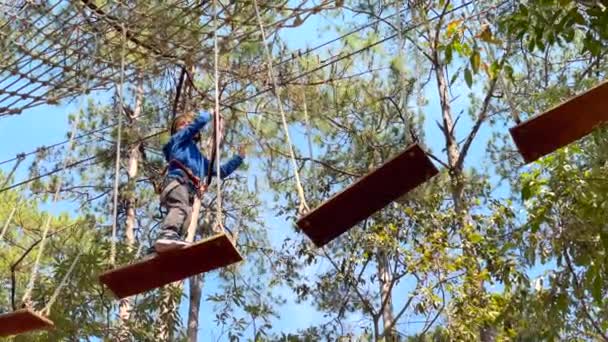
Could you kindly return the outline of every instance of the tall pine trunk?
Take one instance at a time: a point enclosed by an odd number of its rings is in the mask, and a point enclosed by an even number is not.
[[[396,341],[396,336],[394,328],[394,317],[392,301],[392,289],[391,291],[392,275],[389,269],[389,264],[388,257],[385,252],[379,251],[377,254],[377,262],[378,274],[380,286],[381,312],[383,323],[383,333],[384,341],[389,342]]]
[[[200,274],[190,278],[190,300],[188,312],[187,331],[187,337],[189,342],[194,342],[198,341],[198,327],[200,306],[202,295],[202,289],[204,282],[204,275]],[[196,216],[197,220],[192,220],[188,230],[187,241],[193,241],[198,227],[198,216]],[[204,225],[208,224],[210,217],[210,212],[206,211],[204,218]],[[200,212],[200,201],[195,201],[194,208],[193,208],[197,213]]]
[[[197,275],[190,278],[190,299],[188,315],[187,332],[187,340],[190,342],[198,342],[198,324],[199,318],[200,306],[202,295],[203,275]]]
[[[136,220],[135,199],[135,193],[133,189],[138,172],[140,157],[140,142],[130,147],[128,154],[127,170],[129,189],[124,193],[126,204],[125,235],[127,247],[132,251],[135,241],[134,229]],[[126,324],[130,320],[131,304],[130,298],[125,298],[120,300],[119,307],[119,315],[120,325],[118,341],[128,341],[130,335]],[[132,115],[129,115],[129,123],[134,127],[136,122],[142,111],[143,101],[143,78],[139,77],[136,89],[135,100],[135,104]]]

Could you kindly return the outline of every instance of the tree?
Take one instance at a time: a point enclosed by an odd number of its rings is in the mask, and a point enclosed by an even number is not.
[[[209,235],[218,219],[236,235],[237,246],[248,262],[221,270],[217,287],[202,289],[202,278],[191,278],[187,328],[176,308],[183,298],[181,286],[153,291],[118,305],[96,281],[95,275],[113,266],[107,262],[116,250],[116,265],[127,263],[145,254],[159,221],[156,191],[165,161],[160,150],[169,135],[164,131],[179,108],[210,108],[213,104],[213,8],[202,3],[183,8],[173,3],[103,4],[91,1],[72,2],[43,20],[67,31],[73,29],[95,39],[77,40],[86,57],[67,59],[73,66],[91,63],[96,86],[115,86],[71,116],[81,131],[96,130],[72,149],[61,147],[41,151],[30,169],[33,177],[55,169],[66,156],[84,161],[65,174],[32,182],[30,192],[47,197],[61,184],[61,196],[78,204],[83,219],[62,217],[53,220],[53,232],[69,222],[83,222],[65,242],[54,236],[42,262],[45,271],[34,291],[44,302],[83,244],[87,248],[66,287],[70,296],[52,311],[62,330],[33,337],[45,340],[116,336],[126,339],[149,340],[164,336],[172,340],[197,340],[199,303],[213,306],[215,327],[209,327],[219,339],[284,340],[430,341],[475,340],[607,339],[606,287],[605,176],[605,129],[525,169],[509,140],[506,128],[588,88],[606,76],[605,15],[600,4],[582,1],[504,2],[405,1],[389,3],[352,0],[317,4],[260,1],[260,22],[250,2],[222,3],[218,15],[220,99],[228,125],[224,151],[244,140],[256,142],[256,153],[247,158],[249,178],[240,173],[222,183],[222,216],[215,211],[218,198],[214,185],[203,200],[198,237]],[[313,248],[297,229],[279,242],[264,229],[264,218],[274,215],[294,222],[304,207],[312,208],[416,141],[441,169],[441,174],[368,219],[323,249]],[[319,11],[336,18],[335,32],[349,32],[322,58],[309,50],[293,52],[280,34],[283,27],[297,26]],[[299,301],[310,301],[327,321],[288,335],[272,325],[284,301],[275,289],[287,285]],[[11,230],[32,235],[8,235],[16,245],[5,251],[12,262],[41,236],[34,223],[40,217],[33,198],[26,222]],[[11,42],[20,27],[12,23],[2,39],[13,60],[25,53]],[[69,98],[63,87],[79,87],[87,78],[70,81],[67,70],[52,98]],[[113,217],[113,183],[117,153],[119,157],[117,217]],[[540,280],[530,279],[540,263],[549,273]],[[24,14],[44,15],[45,6],[24,9]],[[285,135],[291,134],[295,152],[293,158]],[[28,30],[23,37],[50,39]],[[113,221],[118,222],[115,246],[111,234]],[[259,24],[266,29],[267,41],[260,40]],[[177,84],[183,84],[181,100],[176,101]],[[108,76],[92,66],[108,65]],[[263,44],[268,44],[272,61],[268,61]],[[18,272],[17,283],[25,282],[25,274]],[[1,206],[0,218],[11,210]],[[63,43],[58,50],[75,50]]]
[[[541,63],[526,47],[517,46],[517,35],[504,27],[514,27],[495,21],[496,13],[504,15],[508,24],[513,24],[510,12],[497,3],[484,3],[456,12],[460,4],[447,1],[415,3],[407,14],[413,29],[403,30],[400,21],[383,19],[394,13],[402,13],[403,5],[370,4],[353,1],[344,6],[349,10],[376,19],[397,36],[401,31],[409,55],[420,56],[409,63],[400,60],[399,54],[387,64],[379,48],[365,49],[365,43],[374,42],[381,33],[380,25],[370,27],[367,41],[358,41],[350,36],[341,53],[347,55],[349,50],[362,51],[350,65],[365,65],[370,71],[382,65],[391,65],[391,73],[370,73],[370,78],[360,82],[327,82],[306,98],[315,98],[319,108],[308,109],[312,113],[323,113],[311,118],[318,146],[315,158],[299,157],[300,162],[312,162],[320,170],[310,176],[307,189],[315,204],[368,171],[363,165],[377,165],[398,150],[397,145],[388,143],[392,125],[396,126],[402,149],[412,130],[425,141],[414,123],[424,122],[424,114],[400,105],[399,97],[388,102],[389,109],[380,106],[387,94],[406,94],[405,103],[424,106],[427,94],[436,93],[440,110],[439,128],[442,136],[444,158],[433,155],[445,168],[445,173],[392,208],[388,208],[363,223],[322,251],[311,250],[305,243],[293,246],[291,253],[302,257],[299,268],[311,263],[317,267],[327,259],[327,271],[307,278],[292,273],[294,288],[302,299],[310,298],[334,320],[321,327],[339,336],[341,324],[348,314],[362,314],[368,320],[358,328],[371,330],[375,340],[396,338],[391,322],[403,318],[400,308],[395,311],[390,305],[399,295],[406,316],[423,315],[421,337],[437,323],[446,326],[444,334],[452,339],[492,341],[508,335],[505,305],[522,300],[512,292],[526,284],[528,267],[517,258],[517,248],[507,240],[521,228],[515,200],[497,198],[492,193],[501,187],[492,171],[467,162],[483,142],[479,132],[485,129],[496,133],[488,152],[510,157],[500,161],[499,165],[514,165],[497,170],[503,175],[516,175],[521,164],[513,155],[501,129],[525,107],[528,114],[547,108],[547,102],[529,102],[530,95],[542,98],[538,85],[543,77],[551,82],[585,76],[586,63],[574,66],[568,59],[576,53],[564,48],[545,58],[562,64],[562,68],[545,67],[542,73],[533,69]],[[298,206],[292,194],[286,193],[284,211]],[[385,285],[408,281],[411,285],[408,290],[397,290]],[[506,289],[501,293],[486,290],[490,284],[499,284]],[[462,100],[453,94],[466,88],[470,89],[467,99]],[[341,77],[338,66],[331,75],[317,78],[333,80]],[[395,75],[412,73],[410,83]],[[282,184],[275,184],[275,190],[285,193],[287,188]],[[395,111],[410,119],[399,121]],[[379,273],[368,271],[368,265],[375,266]],[[405,51],[397,43],[392,51]],[[401,79],[400,83],[390,85],[390,79]],[[285,173],[279,173],[275,179],[285,179]],[[582,87],[592,81],[584,81],[575,86]],[[391,122],[390,110],[397,120]],[[390,272],[386,273],[387,255]]]
[[[41,244],[45,221],[52,214],[49,232],[45,240],[45,247],[42,253],[38,271],[32,289],[32,308],[47,314],[55,323],[58,329],[49,334],[33,334],[27,338],[23,337],[16,338],[17,341],[50,341],[74,336],[70,319],[89,316],[93,309],[81,305],[91,293],[79,289],[95,278],[94,267],[97,260],[88,253],[81,253],[81,248],[93,249],[95,236],[94,232],[89,229],[95,222],[94,218],[86,215],[74,218],[68,216],[65,212],[56,214],[42,211],[39,207],[45,200],[44,196],[17,190],[12,190],[4,193],[0,206],[0,219],[4,233],[0,242],[2,246],[0,256],[2,260],[1,269],[2,289],[0,293],[0,310],[4,313],[20,309],[22,304],[21,300],[33,275],[33,266]],[[90,320],[89,331],[93,335],[101,329],[97,322]]]
[[[557,265],[547,275],[539,280],[536,296],[538,301],[555,316],[561,325],[555,330],[543,329],[545,334],[558,338],[564,336],[576,336],[600,340],[608,340],[606,333],[608,322],[605,307],[606,290],[605,265],[602,261],[606,258],[608,242],[605,230],[605,191],[607,184],[604,178],[607,136],[605,129],[596,132],[579,143],[542,160],[538,167],[522,175],[522,197],[528,208],[528,220],[525,231],[522,235],[520,248],[528,263],[533,264],[537,262],[544,264],[553,260]]]

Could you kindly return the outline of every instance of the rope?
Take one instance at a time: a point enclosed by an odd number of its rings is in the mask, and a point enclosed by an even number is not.
[[[306,86],[302,85],[303,104],[303,108],[306,127],[307,142],[309,151],[309,157],[312,161],[313,157],[312,137],[310,121],[308,113],[307,104],[306,90]],[[305,67],[304,65],[304,69],[308,69],[308,64],[307,62]],[[300,65],[302,65],[302,59],[300,56]]]
[[[9,173],[6,177],[1,187],[0,188],[5,188],[9,182],[11,178],[21,163],[25,158],[25,156],[24,154],[20,154],[16,157],[17,159],[13,167]]]
[[[10,223],[17,209],[17,205],[15,205],[11,211],[6,221],[0,234],[0,241],[2,241]]]
[[[69,268],[67,273],[65,274],[60,283],[56,288],[47,304],[41,312],[43,315],[48,316],[51,308],[58,296],[61,291],[67,284],[67,282],[83,252],[82,248]]]
[[[216,217],[215,228],[221,228],[221,231],[225,233],[225,229],[222,223],[223,222],[222,215],[222,197],[221,186],[220,143],[219,134],[220,136],[220,121],[221,121],[219,112],[220,108],[219,101],[219,53],[217,32],[218,28],[217,19],[217,1],[215,0],[213,1],[214,19],[213,17],[214,26],[214,84],[215,88],[214,97],[214,104],[215,118],[214,123],[215,127],[214,131],[216,175],[217,179],[216,184],[217,197],[216,206]]]
[[[283,127],[289,148],[289,152],[294,175],[296,183],[296,187],[300,202],[298,213],[302,214],[310,210],[305,199],[304,190],[300,180],[297,162],[289,132],[286,116],[284,112],[280,95],[280,88],[278,87],[278,83],[275,77],[271,53],[266,42],[266,35],[260,15],[257,0],[254,0],[254,6],[262,37],[262,44],[263,44],[267,60],[268,68],[268,75],[272,82],[273,86],[273,91],[278,103],[278,107],[281,115]]]
[[[117,131],[116,152],[114,180],[113,197],[113,214],[112,233],[110,257],[110,264],[114,267],[116,256],[116,238],[117,232],[118,210],[118,189],[120,173],[120,157],[121,145],[122,123],[122,118],[124,109],[123,96],[123,89],[125,62],[125,50],[126,30],[123,22],[121,25],[123,35],[121,53],[121,68],[119,84],[117,92],[119,102],[118,125]]]
[[[177,84],[176,92],[173,107],[172,118],[172,122],[175,118],[177,114],[179,102],[182,88],[185,79],[186,71],[185,67],[181,66],[181,72],[179,80]]]
[[[22,304],[26,307],[31,307],[31,296],[39,270],[41,257],[44,251],[46,241],[50,228],[52,216],[50,213],[45,222],[42,237],[39,244],[38,251],[31,273],[30,278],[22,299]],[[81,113],[83,110],[85,103],[85,98],[82,96],[79,109],[77,112],[71,128],[70,135],[68,141],[68,149],[62,163],[63,164],[60,170],[62,171],[52,199],[52,203],[56,204],[59,198],[59,194],[63,183],[63,175],[68,166],[70,153],[73,149],[75,144],[77,130],[79,125]],[[88,73],[83,84],[85,89],[89,89],[90,79]],[[98,46],[97,41],[95,46]]]
[[[15,164],[3,183],[2,188],[6,187],[6,186],[17,169],[21,162],[25,159],[25,155],[23,154],[19,154],[18,156],[17,154],[17,159]],[[0,241],[2,241],[10,223],[16,211],[20,201],[13,207],[5,223],[1,232],[0,233]]]
[[[47,236],[50,229],[50,225],[52,217],[53,216],[49,213],[45,222],[42,236],[30,278],[29,282],[23,296],[22,302],[29,307],[29,303],[31,299],[31,296],[35,282],[39,269],[40,260],[43,253]],[[63,181],[63,173],[64,173],[69,160],[69,153],[67,153],[63,161],[63,168],[62,177],[61,175],[51,202],[56,203],[58,201],[61,188]],[[70,135],[69,152],[74,148],[74,138],[80,119],[80,115],[81,111],[79,110],[73,123]],[[83,98],[81,105],[84,106],[84,100]]]

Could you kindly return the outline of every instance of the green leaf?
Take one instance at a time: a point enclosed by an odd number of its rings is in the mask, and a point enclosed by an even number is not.
[[[593,39],[590,39],[585,41],[585,46],[590,53],[594,56],[599,56],[602,50],[602,46],[601,45],[597,40]]]
[[[573,18],[574,22],[580,25],[585,25],[586,23],[584,18],[578,11],[576,7],[575,7],[567,14]]]
[[[390,63],[391,69],[400,74],[404,72],[405,70],[405,65],[403,57],[401,54],[399,54],[393,58]]]
[[[522,201],[525,201],[531,198],[532,193],[532,189],[531,182],[525,182],[522,187],[521,192],[521,197]]]
[[[527,7],[525,5],[521,4],[519,9],[522,15],[526,17],[530,14],[529,13]]]
[[[538,46],[541,51],[545,51],[546,47],[541,35],[541,37],[536,38],[536,46]]]
[[[512,67],[508,64],[505,64],[503,67],[504,70],[507,76],[510,80],[513,80],[513,75],[514,71]]]
[[[568,308],[568,302],[569,302],[567,297],[564,293],[560,293],[557,297],[556,304],[557,308],[561,311],[563,312],[567,310]]]
[[[469,88],[473,87],[472,86],[472,83],[473,81],[471,72],[469,68],[465,68],[464,74],[465,80]]]
[[[527,47],[529,51],[534,51],[535,45],[535,39],[533,37],[529,37],[528,45]]]
[[[489,73],[491,78],[494,78],[499,74],[501,66],[498,61],[493,61],[491,65],[490,64]]]
[[[481,61],[481,58],[478,50],[475,50],[471,56],[470,59],[471,65],[474,73],[476,74],[478,73]]]
[[[450,85],[451,85],[455,82],[459,75],[460,71],[460,69],[458,69],[457,72],[454,73],[454,76],[453,74],[450,81]]]
[[[452,44],[450,44],[446,46],[445,51],[445,63],[448,64],[452,61],[453,53]]]
[[[570,43],[574,40],[575,34],[575,30],[571,28],[569,28],[563,33],[564,39],[565,37],[566,42]]]
[[[608,251],[608,233],[601,232],[600,235],[600,236],[604,249]]]
[[[474,244],[476,244],[482,241],[483,239],[483,237],[478,233],[472,233],[469,237],[470,242]]]

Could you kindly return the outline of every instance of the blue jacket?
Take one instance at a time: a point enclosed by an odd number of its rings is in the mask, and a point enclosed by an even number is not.
[[[193,174],[198,176],[202,181],[206,178],[210,162],[200,151],[193,138],[211,119],[211,115],[206,112],[202,112],[200,116],[187,126],[172,135],[169,141],[163,148],[163,153],[167,162],[176,159],[191,170]],[[220,169],[220,179],[227,177],[239,167],[243,163],[243,158],[237,155],[228,160]],[[169,164],[167,178],[178,178],[182,177],[188,179],[186,174],[179,168]],[[211,175],[216,176],[216,168],[214,165]]]

